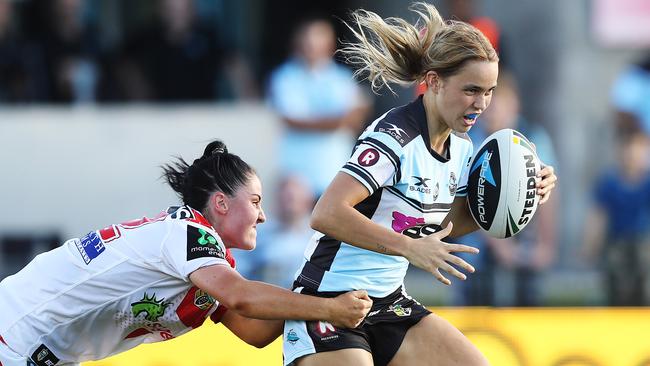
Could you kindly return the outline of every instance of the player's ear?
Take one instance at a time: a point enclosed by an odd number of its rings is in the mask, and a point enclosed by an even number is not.
[[[210,204],[217,213],[221,215],[225,215],[228,211],[228,201],[227,197],[223,192],[217,191],[211,196],[210,200]]]
[[[430,70],[425,75],[425,82],[427,86],[427,89],[432,88],[433,92],[436,93],[439,91],[440,87],[441,80],[440,76],[437,72]]]

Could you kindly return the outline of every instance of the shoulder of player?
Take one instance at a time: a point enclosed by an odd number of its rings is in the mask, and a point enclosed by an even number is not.
[[[202,230],[217,238],[219,242],[223,242],[216,231],[205,217],[198,211],[186,205],[187,206],[175,206],[169,207],[166,211],[168,215],[166,218],[171,225],[186,231],[198,229]]]
[[[383,136],[398,142],[400,146],[403,147],[412,141],[421,134],[419,126],[413,115],[409,111],[408,106],[401,106],[390,110],[375,120],[369,129],[375,135]]]

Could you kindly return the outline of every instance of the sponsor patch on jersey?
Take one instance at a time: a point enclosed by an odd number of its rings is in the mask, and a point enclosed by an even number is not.
[[[287,341],[292,345],[295,345],[300,339],[294,329],[290,329],[286,336]]]
[[[437,181],[434,187],[431,182],[428,182],[432,179],[428,178],[420,177],[416,176],[412,176],[414,183],[409,185],[409,191],[413,192],[417,192],[432,196],[433,200],[437,200],[439,193],[439,184]]]
[[[187,219],[191,219],[189,220],[195,219],[195,216],[192,210],[189,206],[171,206],[173,207],[169,207],[166,211],[170,216],[173,219],[178,219],[182,220]]]
[[[208,316],[212,307],[215,303],[217,301],[207,293],[196,287],[192,287],[184,297],[179,306],[177,307],[176,312],[180,321],[185,325],[189,327],[196,328],[202,325],[205,320]]]
[[[402,307],[399,303],[394,305],[390,305],[388,311],[390,312],[394,312],[397,316],[402,317],[410,316],[412,311],[410,307],[405,307],[407,308]]]
[[[379,153],[376,149],[372,148],[367,148],[359,155],[358,159],[358,163],[362,166],[366,167],[374,165],[377,163],[380,157]]]
[[[75,243],[80,254],[86,265],[87,265],[94,259],[100,255],[105,249],[104,244],[96,231],[92,231]]]
[[[407,132],[403,129],[392,123],[381,121],[376,129],[376,131],[385,133],[389,135],[399,142],[403,146],[406,142],[406,138],[410,137]]]
[[[308,323],[311,329],[311,333],[318,337],[323,342],[336,340],[340,337],[335,327],[331,323],[322,321],[313,321]]]
[[[188,225],[187,228],[187,260],[190,260],[205,257],[212,257],[225,259],[225,254],[216,237],[211,234],[207,231],[203,229]]]
[[[449,183],[449,191],[450,195],[454,196],[456,193],[458,187],[457,180],[456,176],[455,176],[454,172],[450,172]]]
[[[59,359],[48,347],[43,344],[41,344],[32,354],[30,358],[36,365],[41,366],[52,366],[56,365],[59,361]]]

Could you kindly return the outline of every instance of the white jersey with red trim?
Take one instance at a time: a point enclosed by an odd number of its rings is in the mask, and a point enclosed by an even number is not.
[[[441,229],[440,225],[449,212],[455,198],[465,196],[470,161],[473,151],[472,143],[466,135],[450,134],[445,143],[445,150],[442,155],[431,149],[424,105],[421,97],[411,103],[391,110],[372,123],[360,136],[351,157],[341,170],[365,186],[369,193],[367,198],[355,206],[356,210],[377,224],[411,237],[418,238],[431,234]],[[362,289],[367,290],[370,296],[381,297],[389,295],[402,285],[409,263],[405,257],[387,255],[357,247],[318,232],[313,237],[305,252],[305,261],[297,273],[295,287],[303,287],[322,292],[335,292]]]
[[[39,366],[99,359],[130,349],[140,344],[167,340],[181,335],[201,325],[207,317],[223,313],[218,302],[205,292],[192,285],[188,276],[199,268],[211,265],[222,265],[234,267],[234,261],[218,235],[204,217],[195,209],[185,206],[171,208],[152,219],[144,218],[93,231],[81,238],[72,239],[55,249],[37,256],[24,269],[0,282],[0,335],[11,349],[18,354],[30,358]]]

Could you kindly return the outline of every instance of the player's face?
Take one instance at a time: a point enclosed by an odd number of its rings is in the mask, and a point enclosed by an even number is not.
[[[239,188],[233,196],[227,198],[227,204],[228,210],[226,216],[223,220],[219,234],[224,241],[227,247],[248,250],[254,249],[256,245],[257,230],[257,225],[264,222],[266,219],[262,207],[262,189],[261,182],[256,175],[252,175],[247,183]]]
[[[498,70],[498,63],[485,61],[468,61],[457,74],[442,79],[436,98],[437,109],[442,123],[456,132],[467,132],[475,124],[478,117],[487,108],[491,101],[493,91],[497,84]]]

